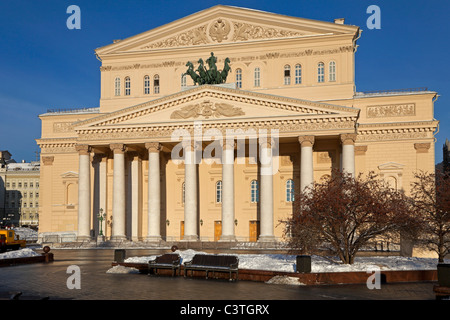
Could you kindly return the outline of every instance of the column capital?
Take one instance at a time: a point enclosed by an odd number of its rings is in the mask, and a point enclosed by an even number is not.
[[[236,146],[236,143],[233,137],[233,139],[228,139],[226,138],[221,141],[222,148],[225,150],[228,149],[234,150]]]
[[[126,148],[125,144],[119,143],[112,143],[114,144],[110,144],[110,149],[116,154],[122,154],[126,152]]]
[[[417,153],[427,153],[431,146],[431,144],[429,143],[416,143],[415,142],[414,147]]]
[[[182,146],[184,150],[189,151],[195,151],[195,142],[192,140],[184,140],[180,143],[182,143]]]
[[[353,133],[349,134],[341,134],[340,137],[341,143],[344,145],[354,145],[354,144],[356,140],[357,134]]]
[[[301,145],[301,147],[311,147],[313,146],[315,141],[315,137],[311,135],[306,135],[304,136],[300,136],[299,135],[298,140]]]
[[[268,136],[265,138],[260,138],[258,139],[258,143],[261,148],[265,147],[266,148],[272,148],[272,146],[275,142],[273,137]]]
[[[76,150],[79,154],[80,155],[89,155],[91,151],[91,147],[88,145],[76,145],[75,150],[76,148]]]
[[[145,147],[148,151],[149,152],[156,153],[160,152],[162,147],[160,143],[158,142],[147,142],[149,143],[145,143]]]

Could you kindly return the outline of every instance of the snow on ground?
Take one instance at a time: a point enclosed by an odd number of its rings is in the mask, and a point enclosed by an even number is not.
[[[5,253],[0,253],[0,259],[4,259],[21,258],[37,256],[41,255],[30,248],[24,248],[18,250],[3,252]]]
[[[356,257],[353,265],[347,265],[340,263],[335,257],[334,262],[330,259],[318,256],[312,256],[312,263],[311,272],[315,273],[324,272],[344,272],[353,271],[366,272],[372,270],[374,266],[380,268],[380,270],[431,270],[436,269],[437,259],[429,258],[402,257],[398,256]],[[272,254],[235,254],[239,259],[239,269],[264,270],[286,272],[296,272],[296,255]],[[197,251],[190,249],[186,250],[179,250],[175,252],[181,255],[182,262],[189,261],[196,254],[207,254],[204,252]],[[125,262],[132,263],[148,263],[149,260],[153,259],[156,255],[150,256],[139,256],[126,258]]]

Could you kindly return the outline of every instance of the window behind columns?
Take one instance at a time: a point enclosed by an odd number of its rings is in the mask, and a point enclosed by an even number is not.
[[[216,187],[216,203],[221,203],[222,201],[222,182],[220,179],[218,182],[217,180]]]
[[[258,181],[256,180],[252,180],[251,183],[251,202],[254,203],[259,202],[259,190]]]
[[[286,201],[289,202],[293,202],[294,200],[294,181],[291,179],[290,179],[286,181]]]

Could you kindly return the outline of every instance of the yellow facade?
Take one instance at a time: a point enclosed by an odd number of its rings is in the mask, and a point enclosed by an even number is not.
[[[89,234],[94,237],[99,233],[98,213],[101,208],[107,215],[102,228],[107,238],[114,236],[114,223],[120,224],[114,215],[115,177],[114,164],[115,154],[124,154],[124,225],[126,238],[135,241],[148,239],[155,216],[149,213],[149,157],[152,151],[159,154],[160,176],[160,213],[157,219],[159,236],[167,241],[184,239],[186,214],[183,189],[186,171],[184,163],[175,163],[171,151],[179,145],[173,136],[180,128],[192,134],[200,126],[203,138],[201,151],[208,150],[215,138],[207,137],[208,130],[216,129],[224,138],[228,130],[276,134],[277,153],[275,171],[271,181],[271,225],[267,220],[260,201],[252,201],[252,180],[261,183],[261,166],[253,161],[253,140],[246,136],[245,143],[236,138],[233,178],[233,234],[238,241],[257,241],[260,235],[268,231],[273,240],[281,239],[283,229],[277,222],[292,213],[292,203],[286,193],[289,180],[293,180],[294,190],[302,184],[302,149],[310,144],[301,137],[312,137],[312,173],[315,180],[344,165],[344,145],[350,145],[355,174],[372,170],[384,177],[393,185],[408,192],[415,170],[434,171],[434,136],[438,123],[434,118],[432,107],[437,93],[423,90],[399,92],[359,93],[355,91],[355,53],[360,31],[358,27],[343,24],[309,20],[232,7],[216,6],[160,27],[97,49],[96,54],[101,61],[101,87],[99,108],[66,112],[53,112],[41,115],[42,133],[38,143],[41,149],[41,169],[39,219],[39,233],[79,233],[80,217],[86,217],[80,208],[80,160],[83,153],[89,154]],[[217,183],[223,179],[222,162],[210,163],[204,159],[196,168],[197,201],[195,233],[199,240],[211,241],[220,240],[224,220],[221,201],[217,201]],[[224,85],[194,86],[189,76],[182,81],[189,60],[197,67],[199,58],[206,60],[213,51],[217,59],[217,68],[222,69],[226,57],[230,59],[231,72]]]

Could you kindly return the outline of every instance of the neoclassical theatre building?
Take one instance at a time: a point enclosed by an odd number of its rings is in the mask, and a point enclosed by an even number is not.
[[[79,110],[51,111],[41,115],[42,133],[37,142],[41,149],[41,169],[39,217],[39,234],[73,234],[79,241],[94,239],[100,234],[113,241],[249,241],[262,242],[282,240],[283,228],[278,221],[292,214],[295,191],[331,173],[333,167],[356,174],[374,170],[394,187],[408,192],[415,170],[434,171],[434,137],[438,124],[432,115],[437,93],[425,89],[357,92],[355,81],[355,57],[361,30],[339,18],[332,22],[318,21],[235,7],[216,6],[159,27],[96,49],[95,54],[100,61],[101,85],[99,107]],[[229,71],[223,83],[198,83],[193,80],[210,71]]]

